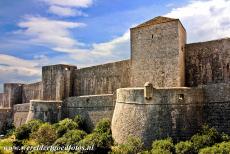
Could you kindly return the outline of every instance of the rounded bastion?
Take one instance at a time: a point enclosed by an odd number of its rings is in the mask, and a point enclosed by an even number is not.
[[[203,93],[202,89],[194,88],[189,88],[181,87],[179,88],[163,88],[153,89],[151,99],[145,99],[144,94],[145,88],[123,88],[117,90],[117,98],[113,117],[112,122],[112,134],[115,142],[119,143],[124,143],[129,136],[134,136],[139,137],[143,141],[145,146],[150,146],[153,140],[160,139],[168,137],[172,137],[174,140],[185,139],[189,137],[199,129],[202,124],[202,116],[203,97]]]

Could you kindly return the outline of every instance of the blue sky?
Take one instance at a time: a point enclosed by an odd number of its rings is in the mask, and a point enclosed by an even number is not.
[[[41,66],[50,64],[65,63],[75,65],[82,67],[114,61],[128,59],[130,55],[129,28],[159,15],[177,18],[179,18],[187,30],[188,42],[195,42],[215,39],[229,36],[230,32],[230,0],[184,0],[180,1],[164,0],[160,1],[148,0],[115,0],[111,1],[107,0],[15,0],[0,0],[0,93],[2,90],[2,84],[6,82],[23,82],[23,83],[39,81],[41,77]]]

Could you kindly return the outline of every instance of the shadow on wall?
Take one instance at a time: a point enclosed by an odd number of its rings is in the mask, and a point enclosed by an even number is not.
[[[113,113],[114,109],[115,102],[114,95],[112,94],[105,94],[101,95],[93,95],[77,97],[71,97],[64,100],[62,111],[62,119],[65,118],[72,118],[76,116],[77,115],[81,115],[81,116],[86,122],[86,126],[88,131],[92,131],[95,126],[97,122],[104,118],[108,118],[108,119],[112,120]]]

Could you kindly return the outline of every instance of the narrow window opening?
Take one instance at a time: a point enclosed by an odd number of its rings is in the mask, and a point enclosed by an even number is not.
[[[179,94],[178,96],[178,100],[181,101],[185,100],[184,99],[184,94]]]

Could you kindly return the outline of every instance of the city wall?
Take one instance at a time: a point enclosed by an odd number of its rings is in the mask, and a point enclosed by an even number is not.
[[[115,92],[117,88],[129,87],[130,85],[130,60],[125,60],[123,61],[122,61],[111,63],[95,66],[78,69],[75,71],[74,90],[74,95],[77,96],[88,95],[107,94],[111,94]]]
[[[75,115],[81,115],[85,121],[87,130],[90,131],[94,128],[95,125],[100,119],[105,118],[109,118],[111,121],[112,119],[115,103],[115,96],[112,94],[104,94],[102,95],[94,95],[75,97],[71,97],[64,100],[63,105],[62,118],[74,118]]]
[[[32,100],[39,100],[43,98],[42,95],[42,82],[38,82],[36,83],[28,84],[24,84],[22,88],[22,103],[29,103],[31,99]]]
[[[12,127],[13,120],[12,118],[13,114],[12,109],[8,108],[0,108],[0,134],[4,133],[8,127],[9,128],[11,125]]]
[[[26,123],[27,117],[29,112],[30,104],[31,103],[23,103],[25,104],[20,104],[14,105],[13,110],[13,119],[15,127],[18,127]]]
[[[186,59],[185,57],[186,65],[186,86],[191,87],[202,85],[205,85],[217,83],[230,83],[230,39],[222,39],[220,40],[216,40],[212,41],[204,42],[189,44],[186,45]]]
[[[117,143],[124,143],[129,136],[136,136],[144,141],[145,146],[150,146],[153,140],[171,137],[176,141],[189,138],[192,135],[197,132],[203,123],[203,117],[202,119],[203,110],[203,93],[202,89],[198,88],[182,88],[164,88],[154,89],[152,94],[152,98],[148,100],[144,98],[144,88],[128,88],[118,89],[117,94],[117,100],[113,116],[112,123],[112,134],[114,138]]]

